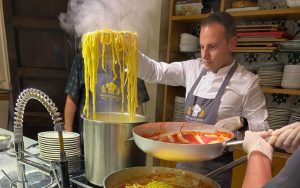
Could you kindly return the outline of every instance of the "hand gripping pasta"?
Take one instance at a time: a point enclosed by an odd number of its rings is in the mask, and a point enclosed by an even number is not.
[[[115,31],[108,29],[102,29],[83,35],[82,42],[82,53],[84,61],[84,71],[85,91],[86,97],[83,112],[90,119],[89,109],[90,91],[92,95],[93,118],[96,114],[96,93],[97,75],[99,64],[104,72],[106,73],[105,64],[108,53],[111,54],[111,66],[111,70],[115,79],[119,76],[122,101],[121,114],[124,114],[125,90],[125,84],[127,88],[127,110],[129,114],[129,120],[134,121],[136,110],[138,104],[137,97],[137,68],[138,64],[137,37],[137,33],[122,31]],[[115,70],[119,70],[119,73]]]

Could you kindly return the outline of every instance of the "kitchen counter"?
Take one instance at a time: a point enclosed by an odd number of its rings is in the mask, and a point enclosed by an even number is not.
[[[7,150],[1,151],[0,152],[0,170],[2,170],[4,170],[8,175],[14,173],[12,172],[16,172],[17,167],[16,163],[16,159],[15,157],[8,154],[8,151],[12,151],[8,149]],[[33,144],[37,143],[37,141],[26,137],[23,137],[24,143],[24,148],[25,148]],[[14,139],[14,133],[10,131],[0,128],[0,134],[7,134],[11,135],[11,141],[15,140]],[[4,174],[0,171],[0,182],[4,176]],[[26,170],[29,170],[33,168],[31,167],[27,167],[26,165]],[[0,186],[1,188],[1,184]]]

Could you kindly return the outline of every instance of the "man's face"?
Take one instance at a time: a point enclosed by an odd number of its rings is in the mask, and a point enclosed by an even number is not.
[[[231,64],[233,60],[232,53],[236,46],[236,44],[237,40],[235,36],[228,40],[225,36],[225,29],[221,24],[217,23],[211,23],[211,24],[203,26],[201,29],[200,36],[200,40],[201,56],[203,65],[209,70],[216,73],[219,69],[229,65]]]

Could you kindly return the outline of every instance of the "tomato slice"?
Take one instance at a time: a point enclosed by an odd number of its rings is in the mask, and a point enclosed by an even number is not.
[[[217,137],[214,137],[203,135],[201,137],[205,144],[207,144],[213,141],[216,141],[217,139]]]
[[[188,143],[195,144],[200,144],[200,142],[195,138],[195,134],[187,132],[183,132],[185,133],[182,133],[183,137],[187,140],[190,142]]]
[[[230,133],[218,131],[214,132],[201,132],[189,131],[185,131],[183,132],[179,132],[173,133],[167,134],[169,133],[160,134],[154,133],[156,134],[144,134],[143,137],[164,142],[174,143],[187,144],[204,144],[215,143],[219,143],[223,142],[232,138],[232,136]]]

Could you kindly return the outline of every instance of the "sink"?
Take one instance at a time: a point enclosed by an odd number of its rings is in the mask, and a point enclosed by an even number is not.
[[[31,188],[36,188],[53,187],[58,187],[56,186],[51,186],[52,182],[50,177],[37,170],[34,170],[26,172],[26,176],[28,183],[28,187]],[[4,176],[0,181],[0,188],[9,188],[10,186],[10,182],[7,177]],[[16,182],[17,180],[17,173],[15,172],[10,172],[12,173],[8,173],[8,175],[13,182]]]

